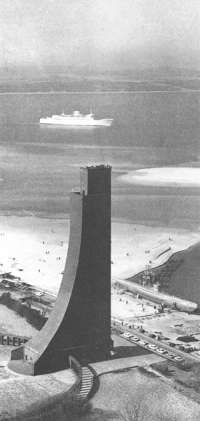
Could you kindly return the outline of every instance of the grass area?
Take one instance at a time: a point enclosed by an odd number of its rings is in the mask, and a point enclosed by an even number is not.
[[[198,394],[196,398],[199,403],[200,403],[200,363],[192,363],[185,366],[186,365],[180,366],[174,365],[168,361],[169,362],[165,361],[163,362],[155,363],[150,366],[165,376],[173,379],[175,383],[184,387],[185,388],[190,389]]]
[[[6,380],[0,382],[0,421],[12,420],[13,421],[27,421],[40,420],[45,421],[53,420],[60,421],[68,420],[75,421],[78,413],[82,413],[84,409],[83,405],[78,405],[74,398],[75,379],[70,370],[65,372],[65,379],[68,383],[62,381],[52,374],[32,377],[33,376],[19,376]]]
[[[154,283],[159,282],[160,286],[161,286],[161,290],[167,291],[168,285],[169,287],[169,282],[172,275],[179,267],[183,261],[182,252],[178,252],[174,254],[163,264],[154,268],[151,268],[151,277],[150,282]],[[128,278],[128,280],[141,284],[145,274],[145,270],[141,272],[132,277]]]
[[[100,386],[99,390],[92,400],[93,409],[93,413],[86,419],[90,421],[103,419],[103,412],[109,410],[111,415],[107,419],[127,421],[141,420],[142,421],[155,421],[159,420],[172,421],[196,421],[200,419],[200,408],[198,404],[190,400],[185,396],[176,391],[174,387],[166,383],[161,379],[148,372],[148,368],[125,370],[117,373],[117,375],[111,373],[100,376]],[[132,409],[132,416],[134,412],[134,406],[140,406],[140,418],[128,418],[127,409]],[[102,410],[102,418],[94,418],[95,409]]]

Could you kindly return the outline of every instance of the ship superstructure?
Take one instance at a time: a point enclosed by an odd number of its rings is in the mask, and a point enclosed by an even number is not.
[[[93,113],[85,114],[87,115],[82,114],[78,111],[73,111],[73,113],[69,115],[64,113],[60,115],[52,115],[52,117],[41,118],[40,120],[40,124],[56,125],[77,126],[111,126],[113,119],[111,118],[95,119]]]

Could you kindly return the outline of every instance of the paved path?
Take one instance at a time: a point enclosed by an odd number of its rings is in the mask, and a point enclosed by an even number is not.
[[[143,367],[151,364],[160,362],[165,360],[163,358],[155,354],[145,354],[147,355],[142,355],[123,358],[119,358],[102,362],[98,362],[96,363],[90,364],[96,372],[98,376],[99,375],[105,374],[110,372],[114,372],[120,370],[136,367]]]
[[[75,382],[77,378],[73,370],[67,369],[68,370],[64,370],[57,372],[52,373],[51,376],[55,379],[63,383],[70,385],[74,382]]]

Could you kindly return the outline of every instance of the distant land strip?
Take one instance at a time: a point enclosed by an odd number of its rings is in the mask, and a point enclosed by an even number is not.
[[[194,89],[182,88],[179,90],[119,90],[91,91],[14,91],[0,92],[0,95],[42,95],[40,94],[44,95],[65,94],[79,94],[77,95],[91,94],[95,95],[100,94],[125,94],[134,93],[138,94],[159,93],[186,93],[191,92],[196,93],[200,92],[200,89]]]

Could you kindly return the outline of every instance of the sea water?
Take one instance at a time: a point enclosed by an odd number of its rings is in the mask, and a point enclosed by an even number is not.
[[[62,218],[67,216],[69,211],[69,193],[72,188],[79,186],[79,166],[94,164],[111,164],[113,168],[112,177],[112,217],[119,220],[158,226],[167,226],[198,229],[200,221],[200,188],[195,185],[185,186],[178,183],[173,185],[150,185],[132,184],[122,181],[121,175],[139,169],[166,167],[200,167],[199,154],[199,129],[200,124],[199,111],[200,92],[195,91],[173,92],[76,93],[0,94],[0,213],[8,215],[12,214]],[[114,118],[112,127],[92,127],[88,128],[44,126],[39,125],[39,118],[63,112],[69,113],[77,109],[83,113],[94,112],[97,118]]]

